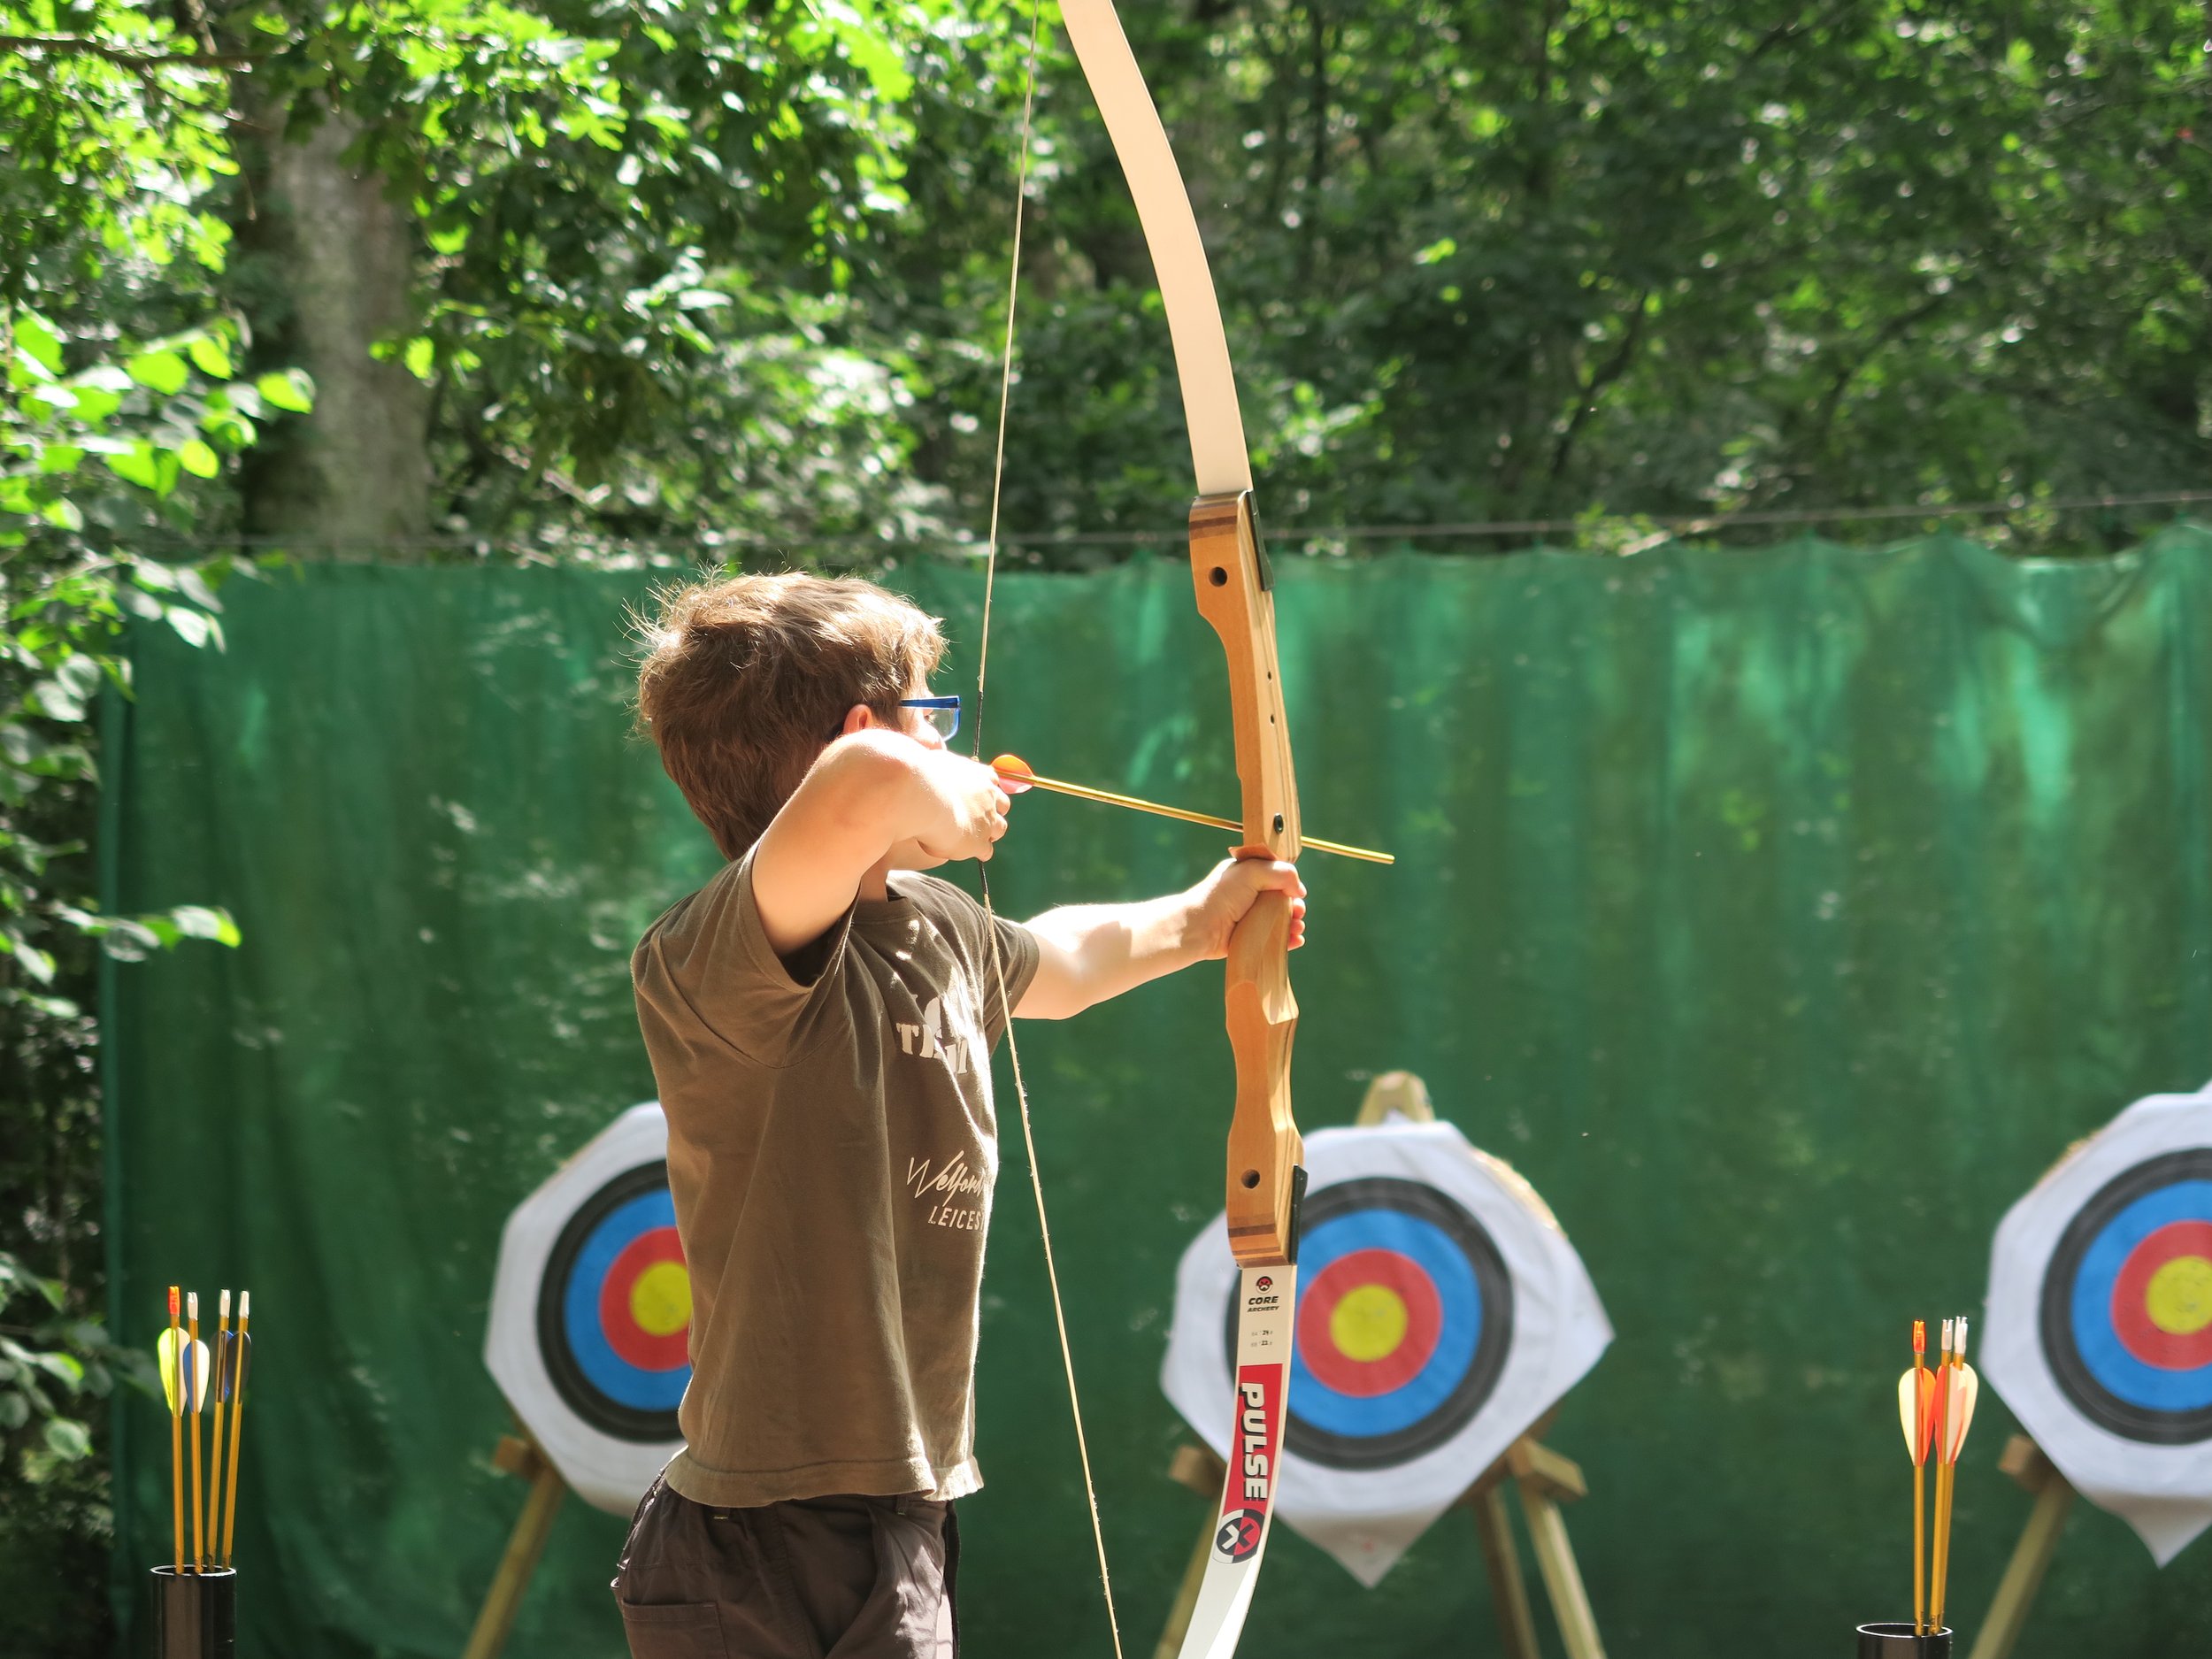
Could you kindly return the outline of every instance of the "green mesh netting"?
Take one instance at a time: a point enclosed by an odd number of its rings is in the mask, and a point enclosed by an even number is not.
[[[1281,636],[1309,828],[1398,853],[1393,871],[1310,856],[1312,946],[1299,956],[1298,1104],[1307,1126],[1348,1121],[1371,1072],[1417,1070],[1445,1114],[1530,1177],[1580,1247],[1619,1333],[1550,1435],[1590,1479],[1568,1521],[1608,1648],[1619,1655],[1706,1653],[1721,1630],[1760,1653],[1844,1654],[1854,1623],[1906,1610],[1908,1482],[1892,1397],[1909,1316],[1978,1310],[1996,1218],[2062,1149],[2138,1095],[2212,1076],[2212,533],[2184,526],[2113,561],[2023,565],[1953,539],[1867,552],[1804,541],[1768,550],[1279,564]],[[150,1345],[166,1282],[252,1286],[259,1332],[242,1504],[243,1652],[250,1655],[457,1655],[525,1494],[488,1462],[507,1416],[480,1356],[499,1228],[512,1205],[651,1083],[634,1026],[625,958],[647,920],[710,872],[713,853],[627,726],[625,614],[649,579],[569,571],[322,567],[228,589],[224,653],[141,634],[137,703],[112,723],[113,904],[226,903],[246,939],[115,971],[110,995],[112,1287],[120,1336]],[[1218,1207],[1230,1075],[1217,972],[1200,970],[1066,1024],[1021,1033],[1127,1642],[1148,1653],[1209,1508],[1164,1472],[1182,1430],[1156,1386],[1177,1254]],[[1000,582],[986,740],[1051,772],[1206,809],[1234,810],[1222,667],[1177,560]],[[964,1506],[966,1629],[977,1656],[1108,1653],[1030,1205],[1010,1147],[987,1276],[979,1417],[987,1490]],[[1452,1511],[1374,1593],[1279,1528],[1244,1647],[1271,1656],[1487,1652],[1494,1640],[1471,1522]],[[2085,1509],[2070,1524],[2020,1654],[2167,1655],[2212,1645],[2203,1543],[2162,1574],[2118,1521]],[[1191,879],[1225,837],[1032,795],[994,872],[1002,909],[1144,895]],[[622,1525],[572,1501],[561,1516],[510,1650],[541,1659],[623,1651],[607,1584]],[[1972,1629],[2029,1507],[1993,1466],[2011,1425],[1991,1398],[1960,1479],[1953,1608]],[[167,1551],[166,1422],[143,1401],[120,1413],[117,1586],[145,1643],[138,1575]],[[970,691],[979,583],[933,566],[901,576],[956,641],[941,688]]]

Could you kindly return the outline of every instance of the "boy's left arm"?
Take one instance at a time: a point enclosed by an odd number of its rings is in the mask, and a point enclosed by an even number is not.
[[[1283,893],[1291,899],[1290,946],[1302,944],[1306,892],[1294,864],[1263,859],[1227,860],[1187,891],[1132,903],[1065,907],[1047,912],[1026,924],[1040,946],[1039,967],[1014,1011],[1018,1018],[1060,1019],[1196,962],[1225,957],[1231,933],[1263,893]]]

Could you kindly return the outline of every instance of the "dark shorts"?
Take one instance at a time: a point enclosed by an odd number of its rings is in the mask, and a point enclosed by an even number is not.
[[[826,1496],[752,1508],[713,1509],[688,1501],[657,1479],[638,1509],[612,1583],[634,1659],[955,1659],[959,1644],[954,1599],[959,1540],[951,1504],[921,1497]]]

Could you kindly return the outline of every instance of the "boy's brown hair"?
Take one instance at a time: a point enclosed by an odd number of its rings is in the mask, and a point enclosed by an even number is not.
[[[726,857],[736,860],[757,841],[855,704],[864,704],[886,724],[898,724],[898,703],[936,667],[945,647],[938,622],[908,602],[865,580],[787,573],[696,583],[658,595],[659,613],[647,626],[638,692],[639,718],[657,743],[665,770]]]

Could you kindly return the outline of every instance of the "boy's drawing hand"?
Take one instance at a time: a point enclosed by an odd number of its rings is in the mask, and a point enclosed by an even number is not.
[[[1263,893],[1279,893],[1289,895],[1289,949],[1301,948],[1305,933],[1306,888],[1294,864],[1261,858],[1225,860],[1190,891],[1195,907],[1191,918],[1192,933],[1202,960],[1226,956],[1231,934]]]
[[[931,858],[947,861],[967,859],[989,861],[996,841],[1007,833],[1010,801],[991,766],[943,749],[926,749],[918,771],[932,797],[933,822],[915,835],[916,844]]]

